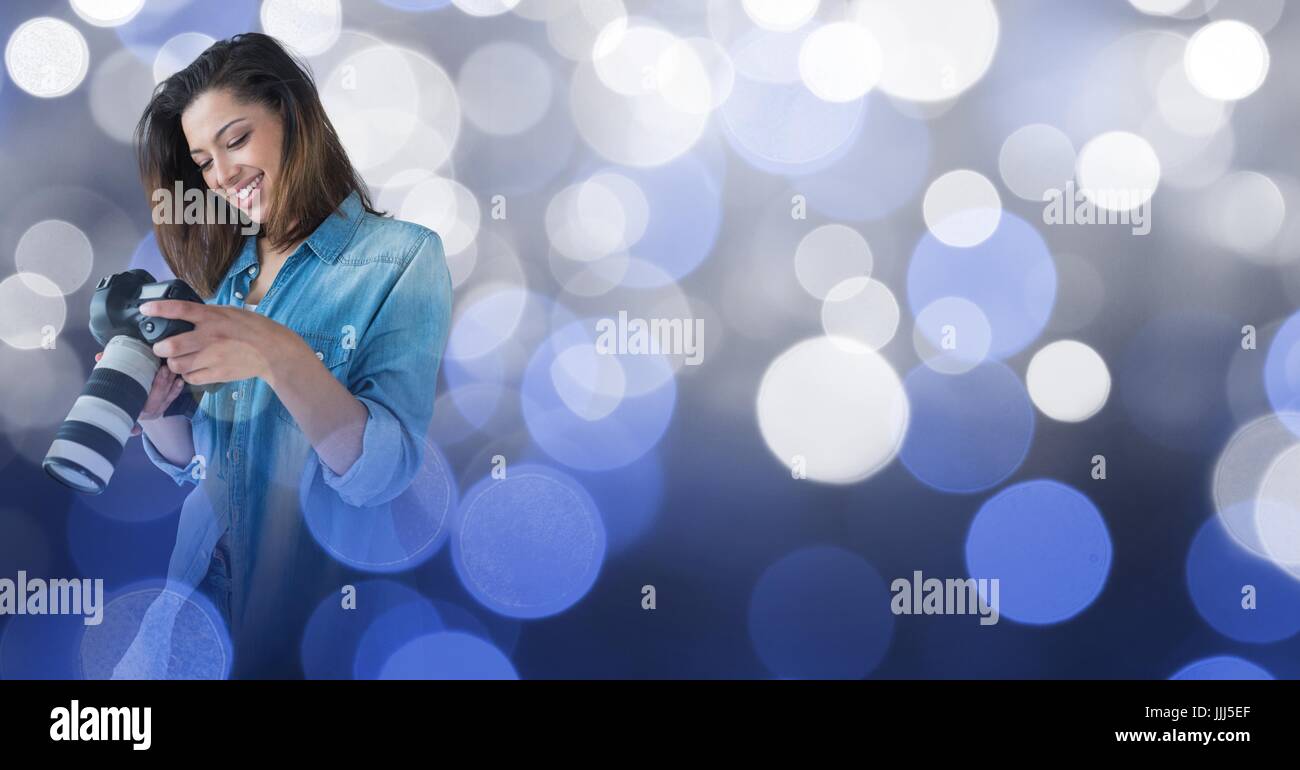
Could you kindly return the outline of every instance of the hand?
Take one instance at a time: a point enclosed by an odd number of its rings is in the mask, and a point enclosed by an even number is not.
[[[141,423],[160,418],[164,415],[165,411],[180,393],[185,384],[183,380],[165,366],[160,366],[155,374],[146,402],[131,431],[132,436],[139,435],[142,431]],[[103,352],[95,354],[95,362],[102,360]]]
[[[298,335],[286,327],[261,315],[240,308],[175,300],[163,300],[143,303],[139,309],[144,315],[189,321],[195,329],[163,340],[153,346],[154,354],[167,359],[167,367],[188,383],[195,385],[229,382],[258,377],[274,385],[274,375],[283,363],[311,353],[310,349]]]

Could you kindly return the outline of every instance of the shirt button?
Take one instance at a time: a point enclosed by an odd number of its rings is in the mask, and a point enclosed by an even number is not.
[[[257,266],[253,266],[248,269],[248,276],[256,276],[258,270]]]
[[[231,396],[233,400],[237,400],[240,398],[241,392],[239,391],[234,391]]]
[[[241,300],[245,297],[244,296],[242,292],[237,291],[233,294],[235,298]]]
[[[319,351],[315,351],[315,355],[317,359],[323,361],[323,352]]]

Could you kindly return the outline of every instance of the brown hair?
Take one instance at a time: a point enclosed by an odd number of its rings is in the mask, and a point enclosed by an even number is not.
[[[190,149],[181,126],[180,116],[197,97],[210,90],[228,88],[240,102],[263,104],[279,113],[283,123],[281,180],[259,231],[277,251],[305,239],[355,190],[366,210],[375,215],[365,182],[352,165],[321,102],[309,70],[272,37],[259,33],[245,33],[214,43],[186,67],[158,84],[134,132],[141,179],[152,202],[155,189],[172,191],[178,181],[186,193],[195,188],[206,195],[207,186],[201,172],[189,155]],[[154,223],[157,244],[171,270],[205,297],[210,297],[238,254],[243,241],[239,210],[227,203],[231,211],[226,224]]]

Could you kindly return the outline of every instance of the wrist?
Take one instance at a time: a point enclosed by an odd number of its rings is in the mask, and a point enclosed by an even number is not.
[[[284,343],[272,349],[272,354],[268,359],[264,368],[263,378],[274,392],[281,384],[295,378],[304,371],[304,367],[308,367],[319,363],[310,347],[295,333],[286,329]]]

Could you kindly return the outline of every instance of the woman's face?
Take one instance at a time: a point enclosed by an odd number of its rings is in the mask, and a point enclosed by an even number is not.
[[[248,215],[253,222],[261,223],[276,187],[281,161],[283,126],[279,114],[263,105],[239,102],[228,89],[209,90],[197,97],[181,115],[181,125],[190,148],[193,161],[199,167],[206,184]]]

